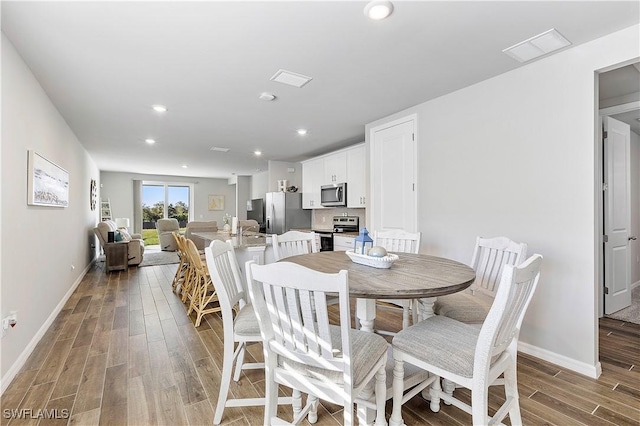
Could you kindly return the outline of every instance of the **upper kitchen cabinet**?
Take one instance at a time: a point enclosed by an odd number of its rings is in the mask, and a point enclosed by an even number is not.
[[[322,184],[325,185],[330,185],[330,184],[347,182],[347,154],[344,152],[337,152],[339,153],[330,154],[324,157],[324,178]]]
[[[302,174],[303,208],[308,209],[325,208],[321,206],[320,190],[321,186],[347,182],[347,207],[354,208],[361,208],[366,207],[366,147],[363,143],[355,146],[302,162]]]
[[[302,199],[303,209],[312,209],[323,208],[321,205],[320,192],[320,188],[324,183],[324,161],[322,157],[317,159],[310,160],[302,163]]]
[[[366,207],[366,149],[365,145],[359,145],[350,149],[346,152],[347,164],[347,208],[362,208]]]

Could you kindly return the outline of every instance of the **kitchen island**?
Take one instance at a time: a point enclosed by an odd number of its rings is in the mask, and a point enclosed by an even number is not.
[[[273,263],[275,259],[271,242],[271,237],[266,234],[251,232],[246,232],[241,235],[235,235],[222,231],[215,232],[197,232],[192,234],[203,239],[206,247],[210,245],[211,241],[216,240],[225,241],[230,240],[234,247],[239,266],[244,274],[244,266],[247,261],[252,260],[259,264],[264,264]]]

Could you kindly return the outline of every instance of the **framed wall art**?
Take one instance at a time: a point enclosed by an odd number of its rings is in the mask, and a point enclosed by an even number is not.
[[[32,150],[28,150],[28,155],[28,205],[58,207],[68,207],[69,203],[69,173],[64,169]]]
[[[209,195],[208,198],[208,210],[212,211],[219,210],[224,210],[224,195]]]
[[[97,184],[95,179],[91,179],[90,182],[90,207],[91,211],[95,211],[97,202]]]

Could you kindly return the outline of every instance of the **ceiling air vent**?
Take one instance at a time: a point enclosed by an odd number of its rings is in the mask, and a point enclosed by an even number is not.
[[[225,153],[229,151],[231,149],[227,148],[217,147],[213,147],[209,150],[214,151],[221,152],[225,152]]]
[[[304,75],[280,69],[269,80],[300,88],[307,84],[312,78]]]
[[[503,52],[520,62],[526,62],[560,49],[572,44],[555,29],[551,29],[549,30],[503,50]]]

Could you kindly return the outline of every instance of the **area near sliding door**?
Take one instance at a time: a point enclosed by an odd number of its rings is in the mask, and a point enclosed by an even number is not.
[[[193,184],[187,183],[176,183],[143,181],[142,185],[142,209],[143,229],[155,229],[156,220],[164,218],[173,218],[177,219],[181,228],[185,227],[187,222],[193,219],[193,212],[191,206],[193,206]]]

